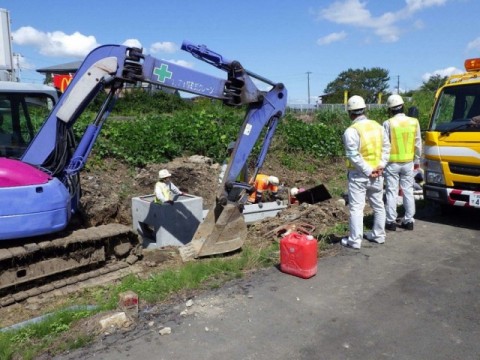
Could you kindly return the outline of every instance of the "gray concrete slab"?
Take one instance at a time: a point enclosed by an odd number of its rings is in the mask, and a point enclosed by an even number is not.
[[[416,222],[414,231],[399,230],[388,234],[386,243],[382,245],[364,242],[361,250],[340,249],[338,256],[319,259],[317,274],[311,279],[302,279],[283,273],[274,267],[257,272],[214,291],[193,298],[193,307],[187,308],[184,302],[174,305],[153,307],[142,313],[136,329],[127,333],[108,336],[88,348],[78,350],[55,359],[194,359],[286,359],[436,359],[480,359],[480,243],[478,213],[456,211],[454,218],[424,216]],[[173,330],[170,335],[159,336],[158,330],[162,326],[169,326]],[[179,315],[186,309],[188,316]],[[153,321],[155,325],[149,326],[148,321]]]

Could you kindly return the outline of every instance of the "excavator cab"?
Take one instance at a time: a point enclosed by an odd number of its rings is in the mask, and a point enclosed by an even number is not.
[[[33,88],[31,84],[7,82],[1,82],[0,89],[0,157],[20,158],[38,131],[52,109],[56,101],[56,91],[52,88],[45,87]]]

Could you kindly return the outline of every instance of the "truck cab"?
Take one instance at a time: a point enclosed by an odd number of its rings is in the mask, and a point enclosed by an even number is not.
[[[480,58],[465,60],[466,73],[450,76],[442,87],[436,92],[434,106],[429,125],[425,135],[425,140],[423,166],[425,171],[424,198],[428,201],[438,203],[443,208],[452,206],[471,207],[480,208]]]
[[[57,92],[54,88],[44,85],[4,81],[0,81],[0,157],[20,158],[36,134],[57,101]]]

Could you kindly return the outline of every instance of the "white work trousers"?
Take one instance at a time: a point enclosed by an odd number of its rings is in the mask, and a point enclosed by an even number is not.
[[[397,216],[397,200],[399,193],[399,184],[403,193],[403,204],[405,211],[405,215],[402,223],[414,222],[415,208],[415,201],[413,192],[414,180],[413,166],[414,167],[413,162],[409,162],[405,163],[388,163],[385,169],[384,173],[386,185],[386,219],[388,223],[396,222]]]
[[[348,192],[350,217],[349,221],[350,233],[348,239],[348,243],[357,243],[360,247],[363,237],[363,225],[364,209],[367,199],[374,212],[373,235],[373,239],[383,242],[385,239],[385,209],[383,199],[383,177],[371,178],[357,171],[348,171]]]

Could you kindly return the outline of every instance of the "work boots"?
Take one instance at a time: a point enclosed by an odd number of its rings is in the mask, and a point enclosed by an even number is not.
[[[405,223],[401,223],[399,226],[404,229],[406,230],[410,230],[410,231],[414,229],[414,223],[412,222],[409,222]],[[393,222],[389,223],[387,222],[385,226],[385,229],[389,231],[396,231],[397,227],[397,223]]]
[[[407,223],[403,223],[402,222],[401,227],[406,230],[410,230],[410,231],[414,229],[414,224],[413,222],[409,222]]]
[[[385,228],[386,230],[391,231],[396,231],[397,224],[394,222],[390,222],[392,223],[386,223]]]

